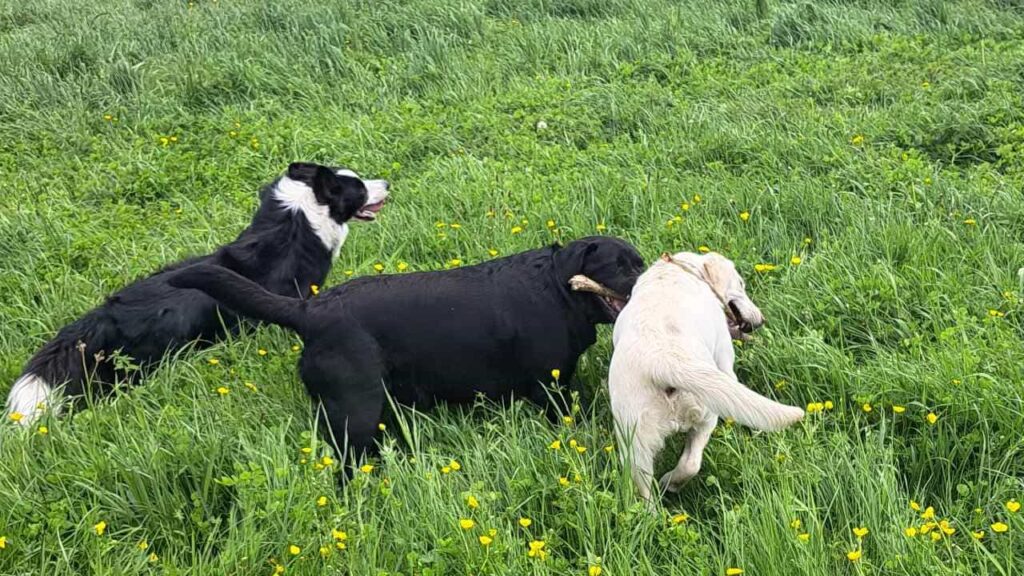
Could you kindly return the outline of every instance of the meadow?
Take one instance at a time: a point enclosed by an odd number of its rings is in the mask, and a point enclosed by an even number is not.
[[[785,1],[543,0],[278,1],[26,0],[0,4],[0,387],[3,396],[31,354],[57,330],[119,287],[163,264],[234,239],[257,205],[257,190],[295,160],[327,161],[392,181],[392,199],[376,223],[355,226],[330,277],[331,286],[353,276],[453,267],[592,234],[626,237],[650,260],[663,251],[716,249],[736,261],[769,324],[738,350],[737,374],[754,390],[810,410],[803,424],[770,435],[723,424],[710,441],[701,476],[651,514],[638,500],[615,449],[604,381],[611,349],[609,328],[580,363],[582,410],[556,426],[527,403],[400,413],[400,424],[387,428],[380,458],[361,465],[343,490],[334,479],[343,463],[320,440],[294,365],[302,342],[277,327],[254,329],[207,350],[179,355],[136,386],[74,413],[23,427],[0,424],[0,575],[195,575],[304,574],[413,575],[851,574],[1010,575],[1024,571],[1024,271],[1024,9],[1014,0]]]

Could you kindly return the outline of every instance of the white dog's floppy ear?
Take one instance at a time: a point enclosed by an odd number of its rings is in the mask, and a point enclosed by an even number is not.
[[[727,271],[723,269],[722,262],[723,258],[715,253],[708,253],[703,258],[703,262],[701,270],[705,280],[718,297],[725,303],[726,291],[728,286]]]

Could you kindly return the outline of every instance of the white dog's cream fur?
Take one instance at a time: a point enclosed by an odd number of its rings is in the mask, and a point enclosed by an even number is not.
[[[763,324],[762,314],[745,293],[744,283],[732,262],[718,254],[679,253],[657,262],[639,277],[627,304],[616,321],[613,334],[614,352],[608,376],[611,404],[622,452],[632,457],[632,476],[642,497],[650,499],[654,460],[668,436],[678,431],[689,431],[684,451],[676,467],[660,479],[661,488],[674,491],[698,473],[702,463],[702,453],[720,417],[729,417],[739,423],[760,430],[779,430],[803,418],[801,409],[780,404],[758,394],[741,384],[733,371],[734,353],[730,328],[723,306],[730,308],[736,322],[749,331]]]

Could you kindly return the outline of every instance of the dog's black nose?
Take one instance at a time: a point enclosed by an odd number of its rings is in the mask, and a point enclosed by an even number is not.
[[[387,181],[386,180],[382,181],[384,189],[387,190],[389,189],[390,185],[391,184]]]
[[[750,322],[744,321],[739,324],[740,332],[746,333],[750,333],[754,331],[753,325]]]

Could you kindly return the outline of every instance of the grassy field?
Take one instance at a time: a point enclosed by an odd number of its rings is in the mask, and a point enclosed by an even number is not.
[[[81,412],[27,429],[0,425],[0,575],[160,574],[555,575],[724,574],[1021,574],[1024,565],[1024,435],[1024,275],[1024,9],[1013,0],[857,0],[826,2],[620,0],[217,1],[27,0],[0,5],[0,389],[3,396],[37,346],[113,290],[162,264],[230,240],[245,226],[257,202],[256,191],[294,159],[328,161],[392,181],[393,198],[376,224],[355,227],[329,283],[354,275],[444,268],[596,233],[627,237],[651,260],[662,251],[710,247],[736,260],[769,321],[756,342],[739,349],[737,373],[754,389],[783,401],[820,408],[803,423],[778,435],[722,426],[709,444],[702,476],[652,515],[639,503],[613,449],[605,380],[610,348],[608,329],[581,362],[580,379],[593,400],[573,424],[553,426],[529,403],[404,415],[405,430],[388,429],[380,458],[340,491],[329,467],[294,366],[299,342],[283,329],[260,329],[198,354],[183,354],[133,389]]]

